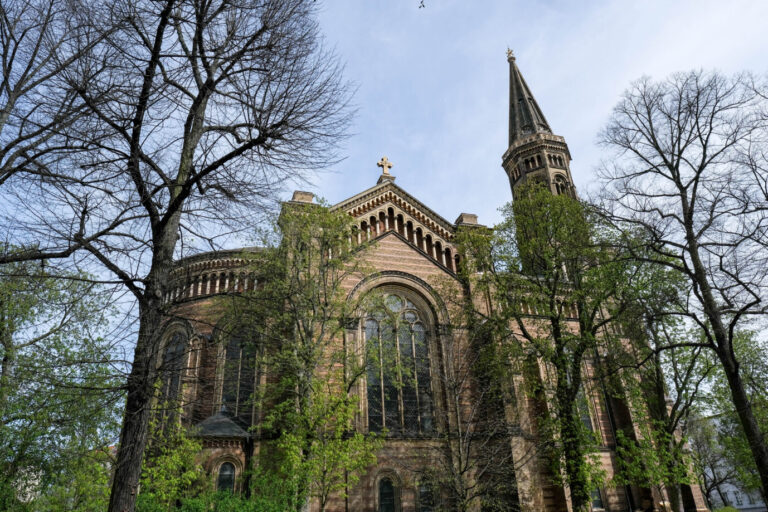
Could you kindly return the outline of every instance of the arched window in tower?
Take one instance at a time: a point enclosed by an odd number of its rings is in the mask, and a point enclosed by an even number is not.
[[[374,432],[386,429],[393,435],[413,436],[432,433],[433,425],[428,338],[423,316],[412,302],[397,294],[390,294],[385,297],[383,311],[368,315],[365,324],[365,337],[370,356],[367,369],[368,413],[369,430]]]
[[[234,492],[235,476],[235,466],[230,462],[224,462],[219,469],[217,480],[217,491]]]
[[[257,366],[258,345],[256,341],[243,333],[239,333],[232,336],[228,341],[225,352],[224,369],[222,375],[222,403],[233,418],[245,428],[251,426],[253,418],[254,400],[254,393],[258,377]]]
[[[163,352],[162,365],[161,369],[162,373],[162,388],[161,390],[162,400],[165,404],[176,401],[180,397],[182,372],[185,366],[186,346],[186,336],[181,332],[177,331],[168,339]]]
[[[566,179],[562,176],[558,174],[554,177],[554,182],[556,193],[556,195],[565,195],[570,196],[570,188],[569,184]]]

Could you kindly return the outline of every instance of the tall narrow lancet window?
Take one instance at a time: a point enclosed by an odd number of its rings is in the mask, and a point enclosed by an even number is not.
[[[185,365],[186,347],[186,336],[181,332],[175,332],[168,340],[164,348],[161,371],[162,371],[162,399],[166,404],[178,400],[180,396],[181,380]]]
[[[394,484],[390,478],[384,478],[379,481],[379,512],[396,512],[397,509],[396,504],[396,492]]]
[[[235,476],[235,468],[233,464],[229,462],[224,462],[219,469],[217,481],[217,490],[219,491],[234,492]]]
[[[580,419],[586,430],[594,433],[594,427],[590,413],[589,405],[583,388],[584,387],[580,388],[576,398],[577,402],[576,404]]]
[[[257,378],[257,341],[242,333],[231,336],[226,346],[222,388],[222,403],[233,418],[245,428],[251,426],[254,406],[254,394]]]
[[[413,436],[432,433],[433,421],[428,338],[423,316],[412,302],[396,294],[386,295],[384,311],[370,314],[365,323],[365,336],[370,356],[367,370],[369,431],[381,431],[385,429],[393,435]]]

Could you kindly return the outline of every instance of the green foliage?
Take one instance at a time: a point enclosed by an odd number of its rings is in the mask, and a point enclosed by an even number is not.
[[[110,478],[113,462],[113,455],[108,448],[87,453],[72,461],[69,471],[56,480],[49,490],[34,501],[33,510],[42,512],[72,510],[80,512],[100,512],[106,509],[109,501],[110,483]]]
[[[662,488],[671,482],[677,483],[692,484],[693,480],[688,470],[692,461],[690,455],[684,448],[684,444],[666,432],[663,424],[649,429],[648,436],[636,441],[627,437],[620,429],[616,433],[619,470],[612,481],[613,485],[635,485],[646,486],[651,485]]]
[[[701,408],[703,412],[715,416],[717,425],[717,437],[722,444],[728,463],[736,472],[736,480],[745,491],[755,491],[761,488],[760,478],[748,443],[740,422],[734,409],[727,380],[721,368],[717,367],[714,373],[710,392]],[[753,406],[755,418],[764,436],[768,436],[768,361],[765,355],[768,351],[768,344],[752,331],[738,331],[734,337],[734,350],[741,365],[744,383]]]
[[[11,510],[103,509],[111,461],[108,447],[116,437],[120,391],[118,380],[111,365],[111,345],[97,335],[106,327],[110,311],[102,290],[89,283],[86,275],[57,272],[36,264],[11,264],[0,267],[0,433],[0,507]]]
[[[511,347],[507,352],[515,359],[514,365],[526,375],[529,396],[550,413],[539,421],[539,449],[551,463],[551,477],[570,488],[573,508],[579,510],[589,507],[591,489],[602,485],[604,478],[596,453],[598,440],[583,424],[579,396],[583,393],[592,394],[596,386],[583,371],[587,361],[595,356],[598,350],[619,343],[616,331],[606,327],[622,319],[632,295],[633,279],[636,265],[614,248],[615,231],[600,221],[585,204],[564,195],[553,195],[547,186],[533,182],[516,190],[516,200],[504,210],[504,220],[490,233],[479,230],[468,230],[457,237],[461,252],[466,255],[461,275],[480,296],[490,296],[494,308],[483,321],[496,328],[496,338]]]
[[[309,407],[294,417],[296,421],[291,431],[284,431],[276,443],[282,454],[281,472],[296,483],[296,488],[300,489],[309,484],[309,495],[317,497],[323,502],[332,494],[344,496],[347,486],[353,487],[358,481],[361,473],[376,462],[376,451],[381,447],[382,439],[374,434],[363,434],[354,430],[354,420],[358,407],[358,400],[348,395],[341,389],[334,389],[325,382],[326,388],[314,392]]]
[[[163,420],[155,416],[150,425],[150,432],[155,432],[156,436],[150,441],[142,467],[139,496],[137,500],[137,512],[156,512],[172,510],[183,498],[192,497],[205,490],[207,480],[204,469],[197,459],[202,448],[200,440],[188,436],[186,431],[173,414]]]
[[[365,371],[367,351],[356,353],[344,343],[349,321],[357,316],[361,298],[348,298],[348,283],[358,281],[370,272],[365,262],[367,243],[356,245],[357,236],[351,219],[345,212],[330,210],[325,204],[307,205],[289,204],[284,207],[276,227],[276,245],[253,256],[253,269],[260,284],[257,289],[233,300],[229,313],[231,333],[246,332],[261,354],[259,362],[278,378],[257,391],[255,398],[259,409],[266,411],[260,426],[265,437],[275,439],[261,450],[252,478],[255,496],[272,495],[271,502],[287,509],[300,509],[309,496],[317,496],[322,508],[332,493],[343,493],[347,484],[353,485],[365,469],[375,462],[375,453],[381,444],[377,436],[356,432],[354,420],[358,405],[353,389]]]

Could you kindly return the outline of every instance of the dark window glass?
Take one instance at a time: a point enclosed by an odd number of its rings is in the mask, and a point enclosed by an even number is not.
[[[247,428],[252,422],[255,384],[258,377],[257,372],[257,344],[245,335],[236,335],[231,338],[227,345],[225,355],[225,363],[223,375],[222,402],[234,419]]]
[[[182,333],[178,332],[173,334],[167,343],[163,355],[162,371],[163,373],[163,383],[162,394],[164,402],[171,402],[177,400],[179,397],[181,377],[185,365],[184,361],[186,353],[185,348],[186,348],[185,337]]]
[[[380,480],[379,485],[379,512],[395,512],[396,508],[396,502],[395,489],[391,479],[385,478]]]
[[[235,468],[233,464],[229,462],[224,462],[221,466],[219,470],[217,482],[217,491],[227,491],[232,492],[234,491],[235,475]]]
[[[367,371],[369,430],[379,431],[385,428],[392,434],[403,435],[414,435],[431,433],[433,429],[429,355],[426,329],[414,304],[396,295],[388,295],[384,301],[388,314],[372,314],[365,322],[365,334],[369,352],[369,359]]]
[[[374,319],[370,318],[365,323],[366,340],[376,340],[370,348],[369,358],[371,362],[367,368],[368,400],[368,409],[369,429],[372,431],[379,431],[383,428],[382,401],[381,374],[380,354],[378,341],[379,337],[378,322]]]
[[[604,504],[601,493],[599,489],[595,489],[591,491],[592,509],[605,509]]]

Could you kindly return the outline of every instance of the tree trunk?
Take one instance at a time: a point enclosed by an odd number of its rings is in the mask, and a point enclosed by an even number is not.
[[[716,352],[720,360],[727,378],[735,408],[752,453],[760,479],[763,492],[768,494],[768,447],[753,412],[752,405],[746,392],[739,370],[739,364],[733,354],[732,340],[723,323],[722,314],[715,299],[702,261],[698,253],[698,244],[692,228],[692,221],[686,224],[689,253],[693,265],[695,281],[700,290],[705,313],[711,324],[716,343]]]
[[[131,371],[127,383],[127,397],[109,506],[109,512],[132,512],[135,506],[144,451],[147,443],[148,431],[154,387],[157,376],[157,359],[160,339],[159,330],[162,320],[161,302],[157,298],[149,298],[148,302],[139,304],[139,334]]]
[[[175,212],[169,219],[165,227],[154,232],[154,253],[151,267],[144,281],[145,289],[139,297],[139,332],[130,374],[126,384],[127,395],[108,512],[134,512],[144,452],[148,439],[148,430],[156,381],[158,376],[157,370],[165,308],[163,301],[173,263],[173,255],[181,212]]]
[[[717,352],[725,371],[734,404],[755,461],[764,494],[768,493],[768,448],[762,433],[753,412],[752,406],[744,386],[739,370],[739,365],[729,353]]]
[[[586,463],[580,435],[580,419],[573,400],[568,399],[569,393],[563,389],[558,389],[559,401],[558,413],[560,417],[561,427],[561,439],[563,446],[563,454],[565,461],[565,469],[569,485],[572,508],[573,512],[580,512],[588,509],[590,491],[587,487],[587,481],[585,467]]]

